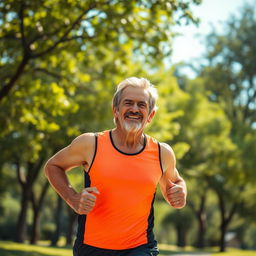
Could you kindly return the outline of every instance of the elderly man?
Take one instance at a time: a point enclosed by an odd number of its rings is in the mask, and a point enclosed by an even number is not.
[[[156,110],[157,90],[147,79],[132,77],[126,79],[119,84],[113,99],[112,107],[115,125],[114,129],[97,133],[85,133],[74,139],[71,144],[54,155],[47,163],[45,167],[45,173],[50,183],[57,192],[75,212],[79,215],[77,236],[73,251],[75,256],[138,256],[157,255],[158,252],[153,232],[154,218],[153,204],[157,185],[159,183],[163,196],[170,205],[175,208],[183,208],[186,203],[186,184],[179,174],[175,166],[175,156],[170,146],[164,143],[160,143],[153,138],[143,133],[147,123],[151,122]],[[78,166],[83,166],[85,178],[85,188],[80,192],[74,191],[67,178],[66,171]]]

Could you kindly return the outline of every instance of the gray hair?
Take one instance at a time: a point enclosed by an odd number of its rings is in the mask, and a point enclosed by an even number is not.
[[[158,94],[157,90],[154,85],[150,83],[150,81],[145,78],[144,78],[131,77],[124,80],[118,84],[115,94],[114,94],[112,103],[115,108],[118,108],[121,100],[122,93],[124,90],[126,88],[130,86],[135,87],[139,87],[145,89],[149,92],[149,112],[150,114],[153,110],[157,110],[156,102],[158,98]]]

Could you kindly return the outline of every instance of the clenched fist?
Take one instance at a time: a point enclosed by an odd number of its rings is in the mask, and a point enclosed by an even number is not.
[[[76,194],[74,200],[68,204],[73,208],[73,210],[77,213],[81,215],[86,214],[88,214],[94,208],[96,201],[97,196],[96,195],[100,194],[97,188],[95,187],[93,187],[83,188],[82,192]]]
[[[185,206],[186,202],[186,194],[183,187],[180,185],[174,183],[169,180],[168,181],[166,191],[167,194],[167,198],[170,204],[175,208],[182,208]]]

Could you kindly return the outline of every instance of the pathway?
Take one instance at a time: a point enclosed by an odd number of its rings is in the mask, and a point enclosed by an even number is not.
[[[201,252],[189,252],[191,253],[187,252],[185,253],[173,254],[169,256],[209,256],[212,254]]]

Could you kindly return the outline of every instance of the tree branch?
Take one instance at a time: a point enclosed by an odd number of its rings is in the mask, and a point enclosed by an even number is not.
[[[37,35],[28,43],[31,44],[35,42],[40,39],[45,38],[49,39],[51,36],[55,36],[58,33],[63,29],[67,27],[66,26],[64,23],[64,25],[57,29],[53,31],[48,33],[40,34]],[[96,14],[84,19],[86,21],[90,20],[95,17],[99,15],[99,13],[103,13],[101,12],[100,12]],[[93,37],[88,37],[85,39],[89,39]],[[75,39],[77,38],[73,38],[71,39]]]
[[[219,201],[219,204],[221,212],[221,214],[222,222],[225,223],[226,217],[225,219],[226,209],[223,197],[221,193],[222,192],[217,191],[216,190]]]
[[[48,38],[52,36],[56,36],[56,34],[60,32],[60,31],[66,27],[66,25],[61,26],[60,28],[58,28],[51,32],[42,34],[38,34],[32,39],[31,40],[29,43],[32,44],[38,40],[41,40],[42,38],[45,39],[45,38],[50,39]]]
[[[29,60],[30,59],[26,56],[24,56],[21,62],[16,70],[15,74],[13,76],[7,84],[6,84],[1,88],[0,93],[0,102],[6,96],[7,96],[10,91],[14,85],[15,83],[21,75],[25,68]]]
[[[26,56],[30,55],[30,50],[28,45],[26,41],[25,35],[24,20],[24,2],[22,1],[19,12],[20,24],[21,41],[22,43],[23,48],[24,56]]]
[[[63,79],[61,78],[67,79],[67,78],[60,75],[56,73],[50,71],[46,69],[40,68],[35,68],[34,71],[37,72],[41,72],[51,76],[57,79]]]
[[[4,36],[0,37],[1,42],[3,40],[9,39],[7,40],[16,40],[16,41],[21,39],[17,38],[14,34],[7,34]]]
[[[39,158],[36,163],[33,164],[31,170],[31,180],[30,180],[33,184],[34,182],[38,176],[38,175],[43,164],[45,160],[45,159],[43,156]]]
[[[18,180],[22,187],[25,186],[24,176],[22,176],[21,169],[19,161],[16,161],[15,166],[16,164],[16,172]]]
[[[37,208],[36,200],[35,197],[33,189],[30,194],[30,200],[32,204],[32,205],[34,212]]]
[[[9,81],[9,82],[2,87],[0,91],[0,102],[6,96],[7,96],[10,91],[14,85],[15,83],[21,75],[24,70],[26,65],[28,62],[30,58],[30,54],[31,52],[25,38],[24,23],[24,4],[22,1],[21,6],[19,12],[20,24],[21,40],[23,48],[23,58],[21,62],[18,66],[15,73]]]
[[[94,2],[89,8],[81,13],[73,23],[66,31],[61,38],[57,41],[51,46],[47,49],[41,52],[32,55],[32,58],[37,58],[42,56],[50,52],[56,48],[59,44],[65,41],[69,33],[73,30],[75,26],[79,24],[82,19],[84,15],[94,8],[96,5]]]
[[[199,210],[200,213],[203,212],[203,211],[205,207],[206,197],[206,193],[205,193],[201,195],[201,200]]]
[[[64,79],[71,83],[72,84],[73,84],[77,87],[82,85],[81,83],[77,83],[73,81],[73,80],[66,76],[63,76],[57,73],[49,71],[49,70],[41,68],[35,68],[34,71],[37,72],[42,72],[53,77],[54,78],[59,81],[60,79]],[[91,88],[87,88],[88,93],[92,93],[94,92]]]
[[[49,187],[49,182],[47,179],[46,182],[44,184],[39,197],[38,204],[39,206],[43,204],[43,200],[44,200],[46,194]]]
[[[248,90],[247,91],[248,100],[247,101],[243,115],[244,115],[243,117],[243,121],[247,121],[246,120],[249,115],[249,111],[250,113],[249,108],[250,104],[254,101],[252,100],[255,100],[256,96],[256,91],[255,89],[253,95],[250,96],[249,91],[250,93],[250,90],[254,88],[253,77],[250,77],[249,79],[249,83],[250,85]]]
[[[97,36],[86,36],[83,35],[79,36],[75,36],[68,38],[65,39],[61,42],[73,41],[71,40],[82,39],[92,39],[96,37]]]

